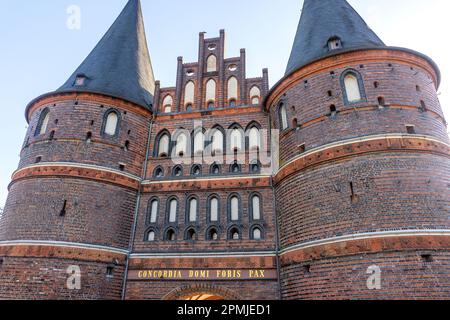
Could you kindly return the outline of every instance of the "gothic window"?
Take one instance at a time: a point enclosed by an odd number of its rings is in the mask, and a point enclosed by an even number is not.
[[[47,108],[41,112],[41,113],[39,118],[37,127],[35,132],[35,136],[42,135],[46,133],[49,121],[50,115],[49,109]]]
[[[220,166],[217,164],[213,164],[211,167],[210,173],[213,175],[219,175],[220,173]]]
[[[241,173],[242,169],[241,171],[241,166],[236,162],[238,161],[234,161],[234,162],[230,167],[230,172],[234,174],[236,174]]]
[[[184,104],[187,105],[191,104],[191,106],[194,102],[195,94],[195,85],[193,81],[190,81],[186,84],[185,89],[185,93]]]
[[[149,204],[149,223],[151,223],[153,224],[157,222],[157,219],[159,207],[159,203],[158,199],[152,199]]]
[[[116,136],[118,132],[118,128],[119,116],[117,111],[113,110],[109,110],[105,115],[104,129],[103,132],[107,135],[112,136]]]
[[[186,232],[186,236],[185,239],[189,241],[195,241],[196,239],[196,231],[192,228],[190,229]]]
[[[157,141],[158,148],[157,149],[158,151],[156,155],[158,157],[168,157],[170,152],[170,138],[168,134],[167,133],[163,133]]]
[[[228,95],[228,101],[231,103],[232,100],[236,101],[238,97],[238,82],[237,78],[233,76],[234,77],[230,77],[228,81],[228,91],[227,89]]]
[[[260,227],[254,227],[251,232],[251,236],[253,240],[261,240],[262,238],[262,231]]]
[[[250,209],[251,215],[251,219],[255,221],[260,220],[261,220],[261,197],[258,195],[255,194],[251,196],[251,205]]]
[[[218,233],[217,229],[213,228],[212,228],[208,231],[207,236],[207,240],[218,240]]]
[[[215,196],[214,196],[209,199],[209,221],[212,222],[218,222],[219,220],[219,201],[217,197]]]
[[[169,223],[175,223],[177,220],[178,207],[178,203],[177,199],[172,198],[174,199],[169,200],[168,211],[168,219]]]
[[[188,221],[192,223],[197,221],[198,213],[198,200],[195,198],[190,198],[188,202]]]
[[[261,91],[260,90],[257,86],[253,86],[250,90],[250,94],[251,104],[254,105],[258,105],[260,102]]]
[[[183,168],[181,166],[177,166],[173,168],[172,175],[175,177],[182,177],[183,175]]]
[[[154,231],[152,229],[150,232],[149,230],[147,237],[147,241],[152,242],[154,242],[156,238],[156,235]]]
[[[259,150],[261,146],[261,141],[260,132],[258,128],[256,127],[254,127],[250,129],[249,134],[249,150]]]
[[[203,154],[205,142],[205,139],[204,134],[202,130],[200,130],[194,134],[194,155],[199,155]]]
[[[230,150],[234,152],[239,151],[241,151],[243,148],[243,137],[242,130],[239,128],[233,128],[230,134]]]
[[[254,174],[257,174],[261,172],[261,165],[259,161],[255,160],[253,160],[250,164],[250,172]]]
[[[173,104],[173,100],[172,96],[169,95],[165,97],[163,101],[163,105],[164,113],[170,113],[172,110]]]
[[[207,82],[206,87],[206,93],[205,100],[208,104],[208,108],[209,108],[209,104],[211,103],[215,104],[216,98],[216,82],[212,79],[211,79]]]
[[[240,240],[240,232],[238,228],[236,227],[234,227],[230,229],[229,235],[229,239],[232,240]]]
[[[182,157],[187,154],[187,136],[185,133],[181,133],[177,136],[176,143],[176,155],[180,157]]]
[[[230,220],[233,221],[238,221],[239,219],[239,212],[240,202],[238,197],[236,196],[231,196],[229,202],[229,212]]]
[[[157,167],[154,171],[153,177],[155,178],[159,178],[159,179],[164,177],[164,171],[161,167]]]
[[[217,71],[217,59],[215,55],[210,55],[207,59],[207,72],[213,72]]]
[[[214,129],[214,133],[213,131],[211,146],[212,144],[212,151],[213,155],[223,153],[224,140],[224,136],[222,131],[218,129]]]
[[[279,114],[281,126],[282,130],[284,130],[288,129],[288,119],[286,106],[282,103],[281,102],[279,109]]]
[[[169,229],[166,233],[165,240],[168,241],[176,241],[176,234],[174,230],[173,229]]]
[[[195,165],[192,167],[191,174],[191,175],[196,176],[200,176],[202,172],[201,166],[199,165]]]
[[[342,79],[342,83],[344,94],[345,104],[358,102],[362,100],[364,95],[363,89],[363,85],[361,76],[355,71],[351,70],[343,73]]]

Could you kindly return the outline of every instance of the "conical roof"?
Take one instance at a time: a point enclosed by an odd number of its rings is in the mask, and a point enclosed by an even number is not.
[[[362,18],[351,6],[346,0],[305,0],[297,32],[292,49],[291,55],[287,66],[286,75],[291,73],[307,64],[330,54],[337,53],[344,50],[362,48],[384,47],[385,45],[381,39],[371,30]],[[328,45],[329,39],[340,39],[341,43],[341,47],[331,52]]]
[[[151,108],[155,85],[153,70],[147,44],[141,7],[140,0],[130,0],[114,23],[93,50],[63,86],[55,92],[91,92],[104,94],[130,101],[147,108]]]

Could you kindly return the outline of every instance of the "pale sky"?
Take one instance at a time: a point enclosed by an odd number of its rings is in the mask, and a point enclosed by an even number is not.
[[[24,116],[24,110],[28,102],[39,95],[56,89],[62,85],[92,49],[116,18],[126,3],[126,0],[54,0],[22,1],[0,0],[0,38],[2,42],[0,53],[0,102],[4,120],[0,130],[1,163],[0,170],[0,208],[5,203],[11,175],[18,165],[20,152],[27,126]],[[207,37],[217,37],[220,29],[226,29],[227,45],[227,57],[238,56],[240,48],[247,48],[247,77],[260,76],[263,67],[269,68],[270,83],[274,84],[283,76],[296,30],[303,0],[142,0],[147,36],[155,75],[164,87],[175,85],[177,56],[184,56],[184,62],[194,62],[197,56],[198,42],[198,32],[207,31]],[[410,48],[430,56],[439,65],[442,75],[442,81],[439,91],[439,97],[448,122],[450,122],[450,42],[446,33],[450,30],[450,0],[351,0],[349,1],[387,45]],[[81,8],[81,30],[69,30],[66,25],[68,15],[66,11],[71,4]]]

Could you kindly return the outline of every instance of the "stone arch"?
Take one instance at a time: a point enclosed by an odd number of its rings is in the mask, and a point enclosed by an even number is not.
[[[227,288],[213,285],[209,284],[196,284],[198,285],[187,286],[183,286],[175,289],[170,292],[161,299],[164,300],[186,300],[191,297],[206,295],[210,295],[214,298],[211,300],[243,300],[236,293]]]

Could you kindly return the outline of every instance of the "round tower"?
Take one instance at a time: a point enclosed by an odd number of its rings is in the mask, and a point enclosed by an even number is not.
[[[115,22],[92,52],[61,88],[37,98],[26,107],[26,117],[29,124],[25,142],[21,151],[19,168],[13,175],[8,198],[0,227],[0,299],[121,299],[125,272],[139,187],[146,156],[154,88],[153,73],[145,37],[141,8],[139,0],[131,0]]]
[[[386,46],[345,0],[306,0],[285,77],[275,85],[265,102],[271,116],[272,126],[280,130],[280,169],[274,178],[280,234],[281,287],[283,299],[416,299],[449,298],[450,272],[450,149],[446,122],[436,94],[440,79],[439,69],[430,58],[412,50]]]

